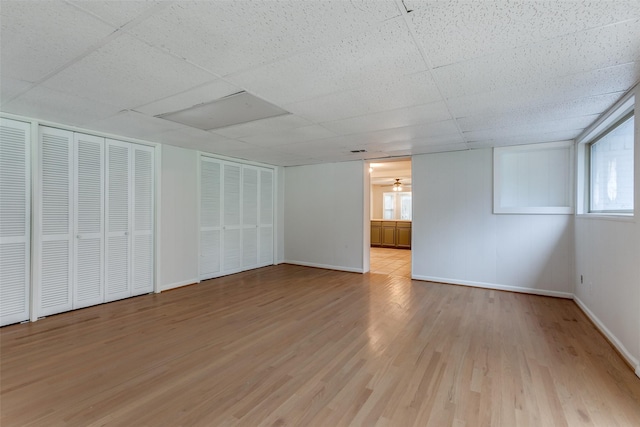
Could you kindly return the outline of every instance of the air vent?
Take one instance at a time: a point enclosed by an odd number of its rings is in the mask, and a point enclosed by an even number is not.
[[[354,153],[363,153],[367,151],[364,149],[360,149],[358,150],[352,150],[349,152]]]
[[[238,124],[279,116],[290,114],[290,113],[274,105],[256,97],[244,91],[242,91],[205,104],[200,104],[183,110],[161,114],[156,117],[204,130],[211,130]]]

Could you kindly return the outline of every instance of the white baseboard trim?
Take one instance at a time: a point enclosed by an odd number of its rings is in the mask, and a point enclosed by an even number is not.
[[[160,286],[160,292],[165,291],[189,285],[198,283],[200,282],[199,278],[195,278],[193,279],[187,280],[174,283]]]
[[[571,299],[575,298],[572,293],[555,291],[530,288],[526,288],[511,286],[488,283],[484,282],[464,281],[453,279],[428,276],[412,275],[412,279],[428,281],[449,284],[459,285],[489,289],[522,293]]]
[[[596,326],[600,331],[607,338],[630,365],[635,367],[635,372],[636,376],[640,377],[640,365],[638,360],[634,358],[626,348],[618,339],[586,305],[576,296],[574,296],[574,300],[578,306]]]
[[[312,263],[301,261],[286,260],[282,263],[289,264],[298,265],[302,266],[319,268],[333,270],[349,272],[358,273],[363,273],[363,268],[356,268],[340,266],[328,265],[324,264]]]

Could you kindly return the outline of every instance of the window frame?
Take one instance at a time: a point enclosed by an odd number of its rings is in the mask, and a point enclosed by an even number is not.
[[[586,198],[585,205],[585,213],[595,215],[604,215],[621,216],[625,217],[634,215],[634,207],[627,210],[614,210],[612,209],[598,210],[593,209],[593,173],[592,150],[595,145],[633,117],[635,122],[635,110],[633,106],[626,110],[611,124],[589,141],[585,143],[585,158],[586,162],[585,187]],[[632,158],[633,163],[635,164],[634,158],[635,146],[635,134],[632,132],[634,136]],[[635,187],[632,191],[632,196],[635,196]],[[632,184],[635,184],[634,181],[632,174]]]

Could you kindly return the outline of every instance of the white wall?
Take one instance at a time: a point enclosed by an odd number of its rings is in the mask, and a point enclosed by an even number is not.
[[[160,284],[160,289],[165,290],[179,286],[198,282],[198,216],[197,171],[198,155],[197,151],[162,145],[161,184],[161,218],[160,241],[161,245]]]
[[[363,161],[291,167],[285,168],[284,238],[285,262],[327,268],[359,272],[363,271],[364,182]]]
[[[632,365],[636,366],[636,374],[640,377],[640,201],[640,122],[636,114],[635,127],[634,165],[635,171],[635,219],[620,219],[578,215],[575,223],[576,273],[575,295],[577,303],[586,311]],[[636,102],[640,97],[640,86],[636,90]],[[584,276],[581,284],[580,275]]]
[[[476,150],[414,156],[412,165],[413,201],[412,272],[413,278],[567,297],[571,297],[573,290],[573,215],[493,215],[492,210],[493,196],[492,149]]]

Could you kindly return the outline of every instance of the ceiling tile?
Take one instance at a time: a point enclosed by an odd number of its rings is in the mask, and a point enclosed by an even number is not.
[[[387,77],[366,85],[353,89],[342,91],[319,97],[291,104],[285,105],[285,109],[308,118],[317,122],[324,122],[395,109],[429,103],[442,99],[430,73],[426,72],[421,72],[409,75]]]
[[[223,75],[246,69],[336,40],[345,39],[348,35],[360,33],[380,22],[399,15],[398,8],[393,2],[345,1],[299,2],[291,1],[239,2],[183,2],[177,2],[134,28],[130,30],[132,34],[218,74]]]
[[[541,82],[526,83],[513,87],[500,88],[494,91],[475,94],[448,99],[448,103],[454,117],[462,117],[479,114],[499,115],[529,107],[555,103],[567,102],[579,98],[590,97],[596,95],[616,93],[621,95],[634,85],[640,78],[640,62],[636,62],[567,76],[555,79],[547,79]]]
[[[511,127],[534,127],[544,122],[557,120],[561,116],[563,120],[577,117],[599,115],[616,102],[622,95],[622,93],[614,93],[612,94],[602,95],[585,98],[575,99],[567,102],[563,102],[538,106],[526,107],[515,111],[497,115],[487,114],[482,114],[459,118],[457,121],[460,127],[464,131],[470,131],[494,128]]]
[[[142,139],[154,142],[152,137],[163,132],[184,127],[185,126],[176,123],[152,117],[133,111],[123,111],[114,116],[86,124],[90,129],[94,129],[98,131],[126,137]]]
[[[323,126],[337,133],[343,135],[387,129],[429,123],[443,121],[451,118],[445,102],[437,102],[435,103],[427,104],[387,111],[356,117],[334,121],[322,123]]]
[[[600,116],[596,115],[584,116],[573,118],[533,123],[534,124],[499,128],[494,128],[475,131],[462,132],[468,142],[491,139],[501,139],[513,137],[535,135],[555,132],[566,131],[572,133],[574,137],[583,129],[595,121]]]
[[[3,1],[0,10],[0,50],[2,57],[0,64],[0,75],[31,82],[36,82],[88,51],[94,45],[113,32],[114,28],[87,14],[65,3],[58,1]]]
[[[417,38],[424,48],[433,66],[441,66],[495,53],[589,29],[640,17],[640,1],[614,1],[541,1],[491,2],[487,1],[463,2],[424,1],[408,0],[405,4],[414,11],[407,16],[415,29]]]
[[[212,75],[201,70],[183,61],[163,53],[128,35],[122,34],[107,44],[45,82],[44,85],[59,91],[98,100],[126,108],[131,108],[178,93],[215,79]]]
[[[219,149],[240,149],[249,146],[245,143],[240,141],[229,139],[203,130],[187,127],[169,130],[154,134],[149,137],[155,142],[164,143],[181,147],[195,149],[208,152],[214,152]]]
[[[468,142],[467,144],[471,149],[495,147],[498,146],[505,146],[531,144],[548,142],[567,141],[572,141],[581,130],[564,130],[562,131],[558,131],[546,133],[540,133],[520,136],[500,137],[493,139],[487,139]]]
[[[301,142],[317,139],[328,138],[336,135],[334,133],[319,125],[311,125],[292,129],[287,129],[265,134],[249,136],[238,138],[243,141],[260,146],[276,146],[290,143]]]
[[[133,109],[142,113],[153,116],[185,109],[196,105],[210,102],[241,91],[242,89],[221,79],[217,79],[212,82],[188,89],[183,92],[169,96]]]
[[[237,125],[216,129],[215,133],[231,138],[239,138],[251,136],[258,136],[264,134],[293,129],[300,127],[311,125],[310,121],[295,115],[287,115],[259,120]]]
[[[103,20],[109,24],[119,28],[139,17],[145,13],[149,12],[155,7],[164,2],[147,0],[143,1],[134,1],[128,0],[122,1],[118,0],[98,1],[93,1],[81,0],[69,2],[77,7],[94,15]]]
[[[326,94],[350,89],[391,76],[398,76],[424,71],[426,67],[403,20],[399,19],[392,19],[366,33],[352,37],[275,62],[229,77],[230,81],[244,87],[249,91],[276,103],[286,104]]]
[[[0,74],[0,105],[3,105],[16,96],[25,91],[32,86],[32,83],[23,80],[10,78],[10,77]]]
[[[639,60],[640,44],[640,20],[635,20],[565,36],[539,43],[441,67],[434,69],[434,73],[446,98],[496,90],[502,88],[521,85],[523,81],[538,82],[584,72],[623,64]]]
[[[57,123],[77,126],[81,126],[94,121],[117,114],[120,110],[119,107],[62,93],[40,86],[36,86],[8,103],[2,105],[2,111]]]

